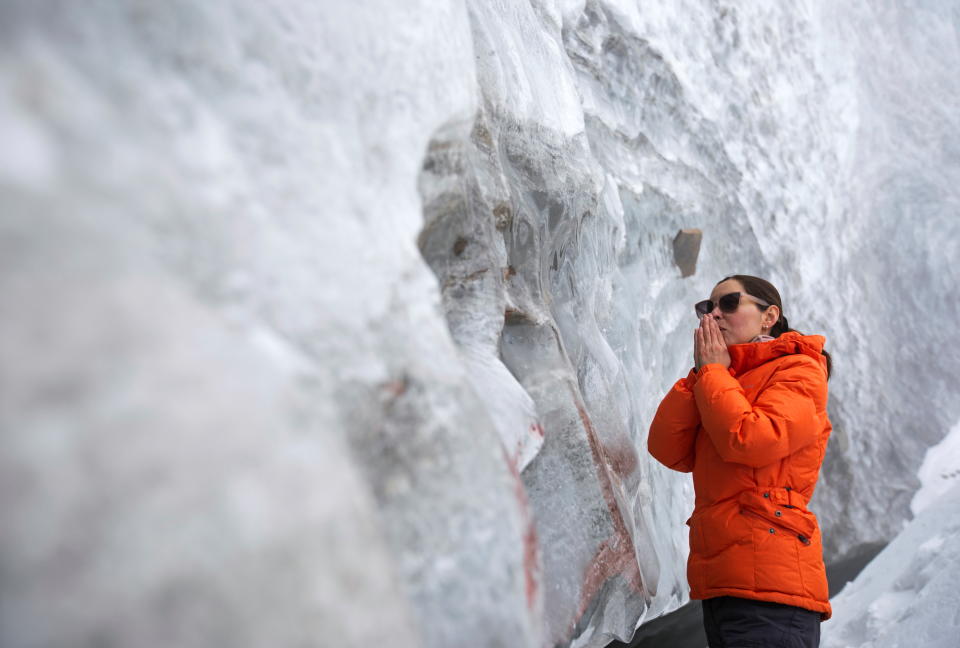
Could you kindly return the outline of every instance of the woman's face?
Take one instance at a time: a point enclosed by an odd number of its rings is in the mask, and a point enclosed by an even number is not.
[[[722,282],[714,287],[709,299],[715,304],[714,310],[707,315],[714,318],[717,322],[727,345],[748,343],[758,335],[768,333],[779,317],[779,310],[775,305],[765,309],[748,297],[744,296],[747,292],[739,281],[731,279]],[[735,292],[743,293],[738,309],[732,313],[725,313],[716,305],[720,297]]]

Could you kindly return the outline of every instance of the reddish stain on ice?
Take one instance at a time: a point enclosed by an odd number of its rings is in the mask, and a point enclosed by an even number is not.
[[[635,448],[626,444],[612,448],[607,446],[604,453],[608,463],[617,475],[623,478],[632,473],[638,467],[638,457]]]
[[[619,575],[625,578],[630,588],[639,593],[644,589],[632,539],[616,499],[610,473],[606,467],[612,463],[615,470],[628,467],[631,462],[622,459],[611,462],[597,436],[591,420],[573,387],[570,386],[571,395],[585,430],[604,499],[607,505],[615,532],[611,537],[602,542],[584,575],[578,609],[569,629],[571,636],[575,627],[605,583],[612,577]]]
[[[539,587],[540,566],[538,537],[532,516],[530,513],[527,495],[517,467],[517,461],[512,461],[504,450],[504,456],[514,481],[514,490],[525,529],[523,537],[524,572],[526,601],[529,609],[534,610],[536,606]]]
[[[539,559],[538,552],[539,550],[537,534],[532,522],[528,521],[527,530],[524,536],[524,559],[525,589],[528,608],[532,610],[535,606],[538,590],[538,579]]]
[[[409,380],[405,375],[401,377],[381,384],[381,388],[387,393],[390,398],[397,398],[402,395],[407,391]]]
[[[546,436],[542,427],[539,423],[535,423],[530,426],[531,433],[542,439]]]

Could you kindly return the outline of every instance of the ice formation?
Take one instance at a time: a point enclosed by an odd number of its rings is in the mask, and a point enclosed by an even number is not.
[[[960,423],[957,423],[941,442],[927,450],[918,474],[921,481],[921,486],[914,496],[910,506],[914,515],[918,514],[953,488],[956,484],[960,483]]]
[[[835,619],[823,626],[822,647],[827,648],[886,648],[920,646],[932,648],[954,648],[960,635],[960,609],[957,604],[956,584],[960,576],[960,545],[956,542],[960,534],[960,486],[956,485],[928,506],[868,565],[866,569],[833,600]]]
[[[923,456],[960,417],[958,323],[960,212],[960,13],[947,1],[733,3],[724,1],[524,0],[49,2],[6,0],[0,7],[0,498],[0,645],[366,646],[384,639],[397,646],[599,646],[686,602],[684,521],[692,504],[689,480],[657,466],[644,452],[647,425],[661,395],[689,367],[694,303],[727,273],[766,275],[780,287],[792,326],[825,335],[835,359],[831,411],[836,430],[814,508],[821,518],[829,561],[894,537],[908,518]],[[673,244],[679,230],[702,231],[695,275],[676,267]]]
[[[912,508],[916,516],[855,580],[833,599],[836,621],[824,626],[823,648],[866,648],[924,646],[932,648],[952,648],[960,635],[960,616],[955,586],[960,576],[960,498],[960,422],[943,441],[927,451],[919,475],[923,484],[913,499]]]

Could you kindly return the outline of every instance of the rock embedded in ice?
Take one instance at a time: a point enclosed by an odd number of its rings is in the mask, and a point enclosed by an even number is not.
[[[703,236],[701,230],[692,228],[680,230],[674,238],[673,243],[674,262],[680,268],[682,277],[689,277],[696,273],[696,262],[698,257]]]

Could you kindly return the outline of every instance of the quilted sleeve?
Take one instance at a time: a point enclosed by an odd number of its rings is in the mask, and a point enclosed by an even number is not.
[[[723,460],[755,467],[761,467],[771,464],[816,441],[824,423],[827,389],[825,371],[813,358],[805,355],[790,355],[775,373],[752,405],[747,399],[739,383],[725,368],[718,364],[707,365],[702,369],[694,387],[694,393],[705,430]]]
[[[691,386],[696,380],[695,372],[691,371],[687,378],[681,379],[674,385],[661,402],[651,424],[647,443],[650,454],[661,463],[669,468],[682,472],[692,472],[694,463],[696,434],[700,424],[700,416]]]

